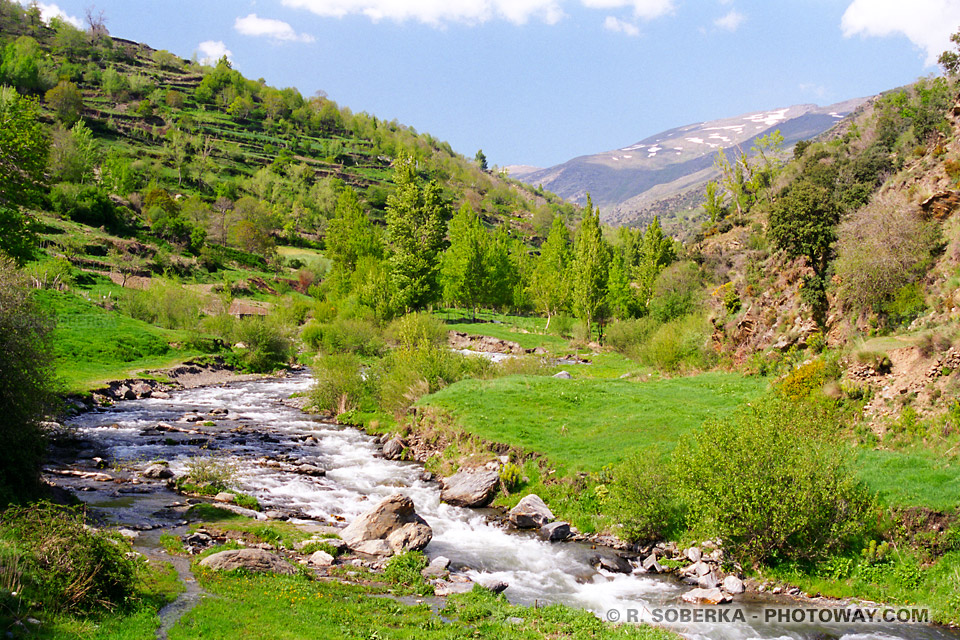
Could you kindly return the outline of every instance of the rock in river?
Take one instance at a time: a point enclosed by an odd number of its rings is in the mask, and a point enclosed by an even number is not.
[[[441,500],[451,505],[465,507],[483,507],[490,503],[496,493],[499,483],[499,471],[481,468],[461,471],[452,476],[442,480]]]
[[[540,497],[535,494],[529,494],[520,500],[520,501],[509,513],[509,519],[517,528],[538,528],[542,527],[554,519],[554,515]]]
[[[360,516],[340,532],[341,539],[352,549],[373,555],[390,555],[408,550],[423,550],[432,538],[432,529],[415,511],[413,500],[401,494],[394,494],[384,499],[374,507]]]

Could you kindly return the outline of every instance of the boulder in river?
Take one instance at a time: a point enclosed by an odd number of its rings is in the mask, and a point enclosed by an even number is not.
[[[216,570],[228,571],[236,569],[244,569],[255,572],[268,572],[289,575],[296,573],[295,568],[276,555],[260,549],[248,548],[223,551],[209,556],[200,562],[200,565]]]
[[[559,521],[546,524],[539,529],[539,534],[542,539],[552,542],[562,541],[570,538],[572,534],[569,523]]]
[[[432,560],[428,566],[421,571],[421,575],[426,578],[437,577],[441,577],[447,574],[450,563],[449,559],[443,556],[438,556]]]
[[[382,450],[384,458],[391,460],[399,459],[402,455],[405,448],[405,445],[402,439],[398,437],[394,437],[385,443]]]
[[[311,554],[308,560],[309,564],[318,567],[330,567],[334,562],[334,556],[322,550],[318,550]]]
[[[164,479],[171,478],[175,475],[165,464],[156,463],[148,465],[141,473],[142,477],[152,479]]]
[[[509,519],[517,528],[539,528],[554,520],[554,515],[540,497],[535,494],[529,494],[520,500],[520,501],[508,514]]]
[[[697,588],[686,593],[681,596],[682,600],[691,604],[723,604],[731,601],[731,596],[725,593],[718,588],[709,589]]]
[[[465,507],[483,507],[490,503],[496,493],[499,483],[499,471],[481,468],[461,471],[450,477],[442,479],[441,500],[451,505]]]
[[[351,549],[373,555],[389,555],[409,550],[423,550],[432,538],[432,528],[416,513],[412,499],[402,494],[394,494],[384,499],[371,509],[360,516],[340,532],[340,537]]]
[[[723,590],[731,594],[736,595],[744,593],[745,589],[745,586],[742,580],[736,576],[732,575],[727,575],[722,582]]]
[[[632,573],[633,568],[630,562],[618,555],[615,554],[611,555],[597,555],[591,560],[590,564],[606,571],[617,573]]]

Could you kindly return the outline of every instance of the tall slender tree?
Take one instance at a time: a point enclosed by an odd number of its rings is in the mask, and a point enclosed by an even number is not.
[[[533,303],[539,311],[547,316],[546,328],[549,328],[551,318],[568,306],[570,281],[568,271],[571,258],[571,252],[569,232],[561,216],[557,215],[554,219],[547,239],[541,247],[541,252],[530,278],[529,290]]]
[[[475,313],[484,296],[487,277],[486,257],[489,241],[489,237],[469,203],[465,202],[449,223],[449,246],[444,253],[441,262],[441,277],[444,299],[449,302],[468,307]]]
[[[602,338],[602,324],[607,316],[606,293],[610,255],[610,250],[602,234],[599,218],[599,208],[594,211],[591,199],[588,194],[586,211],[578,231],[574,248],[574,260],[572,266],[572,289],[573,309],[576,316],[584,323],[588,336],[592,336],[593,325],[598,322],[601,326],[601,340]]]
[[[388,198],[386,211],[387,233],[392,252],[390,256],[391,278],[395,288],[395,302],[397,307],[408,311],[422,309],[439,298],[439,259],[443,246],[449,209],[447,204],[443,201],[439,185],[434,181],[424,185],[417,172],[415,159],[402,155],[396,160],[395,175],[396,192]]]

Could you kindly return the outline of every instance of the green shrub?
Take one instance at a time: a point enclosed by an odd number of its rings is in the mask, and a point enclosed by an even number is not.
[[[244,344],[245,348],[235,351],[233,355],[234,360],[243,369],[256,373],[264,373],[272,371],[286,364],[292,355],[293,345],[283,328],[276,323],[258,316],[243,318],[236,323],[232,336],[232,341]]]
[[[21,586],[21,600],[31,608],[55,612],[68,612],[81,615],[127,607],[134,603],[137,566],[135,561],[127,557],[129,546],[120,536],[86,528],[81,514],[76,511],[47,503],[41,503],[22,508],[9,508],[0,517],[0,563],[16,567],[17,579]]]
[[[709,346],[711,325],[701,316],[695,315],[666,323],[659,327],[637,351],[639,361],[662,371],[673,372],[682,369],[700,369],[709,367],[715,359],[715,354]]]
[[[561,313],[554,316],[550,319],[549,333],[562,337],[568,338],[572,337],[574,328],[576,321],[573,317],[565,313]]]
[[[114,230],[120,229],[125,225],[125,221],[114,204],[109,198],[107,194],[95,186],[84,186],[67,183],[63,183],[54,186],[49,194],[52,207],[57,214],[80,223],[96,227],[104,227]]]
[[[153,280],[149,288],[129,291],[122,300],[121,305],[124,311],[132,317],[169,329],[193,330],[199,326],[201,313],[201,299],[197,294],[183,287],[178,283],[157,278]]]
[[[505,463],[500,471],[500,481],[502,485],[508,492],[512,492],[521,484],[523,475],[521,467],[513,463]]]
[[[188,478],[195,484],[206,484],[218,491],[224,491],[232,487],[237,477],[237,469],[234,463],[222,457],[210,455],[195,456],[185,463]]]
[[[359,359],[354,354],[332,354],[317,358],[313,371],[315,383],[310,393],[311,402],[317,409],[330,412],[337,415],[358,407],[367,392],[367,384],[363,376]]]
[[[799,404],[768,397],[739,412],[732,420],[708,422],[699,432],[681,440],[675,454],[676,469],[690,512],[690,521],[698,524],[707,536],[720,536],[731,558],[771,563],[793,559],[817,560],[848,547],[864,530],[874,502],[851,468],[845,449],[835,443],[837,416],[825,405]]]
[[[431,314],[418,312],[405,315],[391,322],[386,331],[386,336],[392,345],[403,347],[412,348],[424,343],[435,346],[441,346],[446,342],[447,330],[439,319]]]
[[[621,463],[613,472],[614,480],[607,485],[606,505],[616,520],[625,539],[632,542],[649,542],[663,539],[664,535],[678,520],[679,510],[675,479],[668,468],[658,464],[655,456],[638,454]]]
[[[411,593],[423,596],[433,594],[433,587],[425,581],[421,574],[422,570],[428,566],[428,560],[422,552],[416,551],[407,551],[390,558],[386,564],[383,575],[384,579],[398,587],[395,591],[402,593]]]
[[[312,323],[305,328],[301,336],[304,341],[309,347],[327,354],[346,353],[351,353],[363,356],[380,356],[386,347],[375,324],[369,320],[359,319],[347,319],[339,318],[330,323],[323,324],[317,323]]]
[[[921,285],[917,283],[911,283],[897,290],[892,299],[880,306],[881,312],[885,315],[890,326],[904,326],[908,325],[926,310],[926,306]]]
[[[640,347],[658,327],[657,321],[649,317],[617,321],[607,327],[605,336],[606,342],[618,352],[629,357],[636,357]]]
[[[379,362],[375,370],[379,401],[381,408],[394,413],[404,412],[422,396],[436,391],[467,376],[478,374],[491,365],[483,358],[473,358],[454,353],[445,348],[435,346],[422,342],[418,347],[412,348],[403,347],[395,349]]]

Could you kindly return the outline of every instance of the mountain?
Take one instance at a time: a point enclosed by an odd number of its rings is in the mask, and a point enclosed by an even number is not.
[[[584,204],[587,192],[601,209],[602,219],[609,224],[636,226],[644,224],[656,214],[666,217],[698,208],[705,182],[717,177],[713,159],[720,148],[748,151],[756,139],[778,129],[784,137],[786,149],[800,140],[812,138],[826,131],[866,102],[867,98],[859,98],[824,107],[808,104],[752,113],[679,127],[654,135],[619,149],[575,158],[559,165],[544,169],[524,166],[508,167],[511,177],[533,186],[540,186],[570,201]]]

